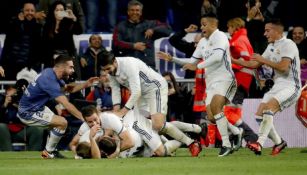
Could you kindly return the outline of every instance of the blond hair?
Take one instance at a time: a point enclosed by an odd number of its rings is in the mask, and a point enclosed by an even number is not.
[[[245,23],[241,18],[237,17],[235,18],[231,18],[233,19],[228,20],[227,25],[228,27],[232,27],[236,30],[238,30],[245,27]]]

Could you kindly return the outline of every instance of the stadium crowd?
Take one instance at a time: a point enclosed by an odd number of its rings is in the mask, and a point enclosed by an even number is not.
[[[271,155],[277,155],[287,146],[287,142],[279,136],[273,124],[273,118],[276,113],[293,104],[299,98],[301,89],[307,79],[307,65],[306,17],[301,0],[294,1],[284,0],[240,0],[236,1],[218,0],[198,0],[193,2],[185,0],[130,1],[126,0],[25,0],[21,1],[1,1],[1,18],[3,22],[0,32],[6,35],[0,60],[0,82],[10,80],[16,81],[15,85],[5,87],[5,93],[0,95],[0,151],[14,151],[13,142],[25,142],[27,150],[42,151],[42,158],[64,158],[57,150],[72,150],[75,154],[75,158],[85,158],[149,156],[170,156],[179,147],[187,147],[193,156],[197,156],[206,147],[220,147],[219,157],[224,157],[240,149],[243,138],[249,147],[256,154],[260,154],[265,140],[270,137],[274,144]],[[186,72],[185,79],[195,79],[195,87],[190,90],[178,82],[171,72],[159,72],[155,59],[161,59],[181,65]],[[242,119],[242,105],[245,98],[263,98],[255,117],[260,127],[259,132],[253,131]],[[167,52],[154,53],[154,40],[168,36],[170,44],[184,53],[188,60],[179,59]],[[80,55],[76,52],[73,35],[91,33],[88,49]],[[112,52],[108,51],[102,44],[101,32],[112,33]],[[183,39],[189,33],[197,33],[192,43]],[[80,93],[83,88],[85,93]]]

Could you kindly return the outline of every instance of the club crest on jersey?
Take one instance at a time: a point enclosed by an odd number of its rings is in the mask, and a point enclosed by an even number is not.
[[[278,49],[277,48],[276,52],[279,56],[280,53],[280,50]]]
[[[206,50],[204,54],[204,58],[207,59],[212,55],[213,55],[213,51],[209,50]]]

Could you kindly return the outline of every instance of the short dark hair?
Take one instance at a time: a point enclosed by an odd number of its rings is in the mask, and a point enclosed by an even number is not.
[[[69,61],[72,61],[73,59],[71,56],[67,55],[60,55],[56,57],[54,61],[54,65],[64,64],[65,63]]]
[[[101,62],[101,66],[103,67],[113,63],[115,59],[115,57],[113,53],[111,52],[103,52],[97,56],[99,57],[98,58]]]
[[[273,18],[268,20],[267,19],[266,24],[270,23],[276,26],[280,27],[280,30],[281,28],[283,32],[284,30],[284,25],[280,19],[278,18]]]
[[[88,117],[94,114],[94,113],[98,113],[98,111],[96,107],[97,106],[91,105],[90,105],[83,107],[81,110],[81,111],[83,118],[84,118]]]
[[[129,2],[127,6],[128,10],[131,6],[140,6],[143,10],[143,4],[140,2],[136,0],[133,0],[129,1]]]
[[[100,150],[102,152],[106,154],[106,156],[113,154],[116,150],[117,146],[115,139],[114,139],[110,137],[102,137],[97,143]]]
[[[22,2],[21,10],[23,10],[24,6],[27,4],[32,4],[36,10],[36,8],[35,5],[36,7],[36,5],[34,1],[32,0],[33,1],[29,0],[24,0],[26,1]]]
[[[217,19],[217,15],[215,13],[211,12],[208,13],[203,15],[202,14],[201,18],[213,18]]]
[[[218,28],[219,21],[216,14],[211,12],[207,14],[205,14],[200,18],[207,18],[207,19],[209,22],[215,24]]]

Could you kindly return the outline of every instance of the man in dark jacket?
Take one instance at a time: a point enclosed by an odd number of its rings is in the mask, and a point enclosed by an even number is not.
[[[189,42],[183,39],[188,33],[196,32],[198,28],[197,25],[191,24],[190,25],[190,26],[181,31],[176,32],[176,33],[169,38],[169,40],[170,44],[176,48],[178,50],[184,53],[185,53],[186,58],[191,58],[193,53],[195,50],[198,43],[202,36],[200,34],[196,34],[193,42]],[[186,70],[185,77],[183,78],[195,78],[195,71]]]
[[[81,72],[82,80],[86,80],[91,77],[98,76],[100,75],[100,65],[99,54],[106,52],[106,50],[104,46],[102,44],[102,38],[101,36],[97,34],[94,34],[90,36],[89,41],[89,46],[84,54],[82,55],[80,60],[81,64]]]
[[[128,3],[128,9],[127,11],[128,15],[128,19],[119,23],[114,30],[113,37],[113,50],[116,56],[130,56],[135,57],[140,59],[144,62],[149,66],[156,70],[155,60],[154,53],[154,40],[161,37],[165,37],[169,36],[172,31],[169,26],[158,21],[143,20],[141,19],[143,6],[141,3],[135,0],[133,0]]]
[[[13,18],[10,24],[8,32],[6,33],[6,37],[0,61],[0,76],[7,80],[16,80],[16,76],[19,71],[26,67],[39,67],[39,62],[41,39],[41,32],[42,26],[36,22],[36,20],[34,17],[35,11],[35,7],[33,3],[26,2],[23,6],[22,12],[15,18]]]

